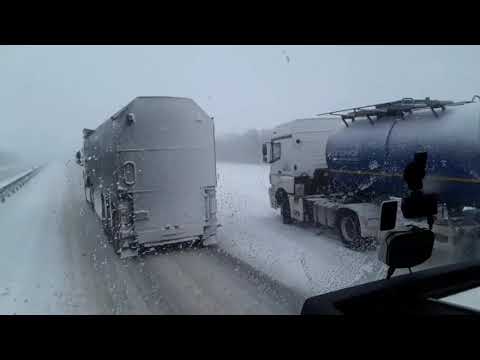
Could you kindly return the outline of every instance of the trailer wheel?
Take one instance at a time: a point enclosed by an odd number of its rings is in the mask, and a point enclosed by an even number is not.
[[[192,245],[197,247],[200,248],[204,248],[208,246],[209,245],[205,245],[205,240],[201,235],[198,240],[194,241]]]
[[[91,187],[90,188],[90,194],[91,204],[90,204],[92,209],[95,211],[95,203],[94,194],[94,190],[93,186]]]
[[[116,254],[119,254],[120,248],[121,248],[120,243],[120,236],[118,224],[118,213],[119,212],[115,211],[112,214],[112,228],[109,235],[109,239],[113,247]]]
[[[107,211],[106,206],[107,208],[106,200],[107,202],[106,198],[102,192],[101,197],[101,208],[102,226],[105,234],[108,235],[108,226]]]
[[[121,243],[120,234],[117,227],[115,226],[114,230],[112,231],[110,236],[111,242],[112,245],[115,253],[118,254],[120,253],[121,247]]]
[[[119,254],[121,249],[120,242],[120,238],[119,234],[114,234],[112,238],[112,243],[114,250],[116,254]]]
[[[338,217],[337,224],[342,241],[345,246],[349,248],[356,249],[361,249],[364,242],[361,236],[360,223],[357,215],[352,211],[345,210],[339,212]]]
[[[116,212],[115,211],[114,206],[112,202],[110,202],[110,217],[107,222],[106,230],[107,240],[109,244],[113,244],[114,242],[114,238],[117,232],[117,229],[115,219]]]
[[[109,242],[111,242],[110,235],[112,231],[112,206],[111,202],[110,197],[108,194],[104,199],[104,206],[105,212],[104,216],[105,216],[104,224],[104,228],[105,232],[109,239]]]

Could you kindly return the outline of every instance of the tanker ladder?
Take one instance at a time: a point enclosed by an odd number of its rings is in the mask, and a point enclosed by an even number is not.
[[[459,106],[475,102],[476,100],[480,100],[480,96],[474,95],[470,101],[462,101],[456,102],[448,100],[432,100],[428,97],[424,99],[403,98],[403,99],[396,101],[343,109],[319,114],[315,115],[319,117],[330,115],[331,116],[339,116],[345,125],[349,127],[347,120],[354,122],[356,118],[367,118],[372,126],[375,122],[372,116],[377,120],[382,117],[387,116],[399,116],[403,119],[406,114],[410,114],[414,111],[426,109],[430,109],[437,118],[438,116],[436,109],[441,109],[443,112],[447,106]]]

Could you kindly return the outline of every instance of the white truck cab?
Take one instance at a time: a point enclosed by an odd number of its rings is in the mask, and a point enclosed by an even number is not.
[[[269,194],[271,207],[275,209],[280,208],[283,221],[286,225],[294,221],[339,228],[342,241],[349,246],[356,246],[363,243],[362,239],[376,237],[378,230],[379,213],[377,205],[369,203],[354,203],[342,201],[342,194],[331,194],[328,189],[329,182],[326,155],[326,147],[329,136],[345,125],[336,117],[330,118],[313,118],[299,119],[279,126],[273,129],[270,139],[264,143],[262,148],[263,162],[270,164],[270,181]]]
[[[274,128],[270,140],[263,144],[263,161],[270,164],[270,182],[271,186],[269,190],[270,194],[271,206],[276,209],[280,207],[280,201],[282,197],[288,194],[295,195],[295,179],[304,176],[308,176],[313,177],[316,169],[327,169],[326,156],[326,145],[328,136],[342,125],[338,118],[327,119],[309,118],[305,119],[298,119]],[[297,186],[297,194],[301,187]]]
[[[273,209],[281,209],[282,220],[286,224],[294,222],[315,224],[338,229],[343,243],[349,247],[362,247],[365,239],[377,238],[379,222],[379,204],[369,202],[345,201],[345,194],[339,194],[331,193],[328,187],[329,182],[326,155],[326,147],[329,136],[345,125],[337,118],[308,118],[297,120],[278,126],[272,130],[271,136],[262,146],[263,162],[270,164],[269,178],[270,182],[269,192],[270,204]],[[433,230],[439,240],[449,238],[451,230],[444,226],[438,218]],[[404,224],[404,220],[399,209],[397,223]]]

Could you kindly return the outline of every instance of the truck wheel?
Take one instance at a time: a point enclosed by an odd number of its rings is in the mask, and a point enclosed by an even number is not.
[[[101,200],[101,213],[102,225],[105,231],[106,221],[106,211],[105,198],[102,192],[100,196]]]
[[[112,215],[112,227],[109,236],[109,241],[112,245],[116,254],[119,254],[120,248],[120,236],[118,224],[118,213],[115,211]]]
[[[121,249],[120,244],[120,239],[119,234],[114,234],[112,237],[112,243],[114,250],[116,254],[119,254]]]
[[[111,226],[112,210],[112,206],[111,201],[109,196],[108,195],[105,199],[105,212],[106,210],[105,217],[105,224],[104,228],[106,233],[108,236],[111,234],[112,230]]]
[[[91,202],[90,204],[92,209],[95,211],[95,204],[94,195],[94,191],[93,187],[90,187],[90,196]]]
[[[197,246],[199,248],[204,248],[208,246],[209,245],[205,245],[205,240],[201,235],[198,240],[194,241],[193,246]]]
[[[352,211],[342,211],[339,215],[337,224],[343,244],[347,247],[353,249],[360,249],[363,244],[363,240],[361,236],[360,223],[357,215]]]
[[[284,225],[285,224],[291,224],[292,222],[290,205],[287,197],[286,195],[283,199],[281,207],[281,213]]]
[[[85,200],[88,204],[89,202],[87,194],[88,188],[89,187],[84,187],[84,192]]]

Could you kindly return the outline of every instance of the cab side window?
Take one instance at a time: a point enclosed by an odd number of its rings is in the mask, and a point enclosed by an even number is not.
[[[272,148],[272,162],[279,160],[281,156],[281,143],[279,142],[274,142]]]

